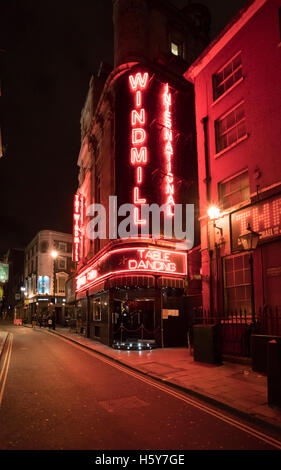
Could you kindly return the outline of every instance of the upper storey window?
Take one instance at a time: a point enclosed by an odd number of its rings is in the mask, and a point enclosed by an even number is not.
[[[178,44],[173,41],[171,41],[171,53],[174,55],[179,56],[180,54],[180,48],[179,44]]]
[[[219,188],[220,204],[223,209],[227,209],[245,201],[247,201],[250,197],[250,188],[248,171],[244,171],[239,174],[231,177],[224,181],[219,184]]]
[[[242,78],[242,69],[241,56],[241,52],[238,53],[220,69],[217,73],[213,75],[213,97],[214,101],[222,95],[229,89],[237,82]]]
[[[172,28],[169,33],[169,43],[170,53],[175,56],[181,59],[185,60],[185,53],[186,55],[185,48],[185,41],[184,37],[182,33],[176,29]]]
[[[223,150],[234,145],[236,143],[243,139],[247,136],[245,121],[245,114],[244,103],[242,102],[226,114],[217,120],[215,121],[216,141],[216,150],[217,154]]]

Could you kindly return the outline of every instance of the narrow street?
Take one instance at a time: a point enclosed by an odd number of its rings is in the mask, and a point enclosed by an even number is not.
[[[227,422],[202,409],[189,403],[183,394],[179,394],[164,386],[155,384],[136,373],[121,367],[112,361],[101,359],[95,354],[47,332],[6,325],[4,329],[10,333],[0,364],[0,450],[22,450],[97,449],[112,450],[133,449],[216,450],[225,449],[270,450],[278,448],[277,443],[271,445],[269,436],[258,437],[233,425],[230,418]]]

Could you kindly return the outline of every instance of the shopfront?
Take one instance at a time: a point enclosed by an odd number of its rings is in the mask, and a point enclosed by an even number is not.
[[[92,260],[86,268],[76,276],[76,294],[78,302],[84,303],[85,317],[89,325],[89,336],[106,344],[113,345],[114,341],[124,341],[132,339],[154,341],[157,346],[173,345],[177,343],[178,338],[182,336],[181,346],[187,338],[182,333],[182,320],[186,313],[184,308],[182,299],[184,294],[185,281],[187,270],[186,253],[182,251],[176,251],[174,248],[133,242],[124,244],[119,241],[119,245],[114,246],[97,258]],[[168,334],[166,330],[171,317],[178,322],[178,332]]]

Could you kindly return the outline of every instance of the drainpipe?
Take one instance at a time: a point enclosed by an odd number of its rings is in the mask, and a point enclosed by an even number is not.
[[[205,172],[206,176],[204,181],[206,185],[206,197],[207,205],[209,206],[211,202],[211,186],[210,188],[211,178],[210,173],[209,156],[208,121],[208,116],[205,116],[202,120],[204,136],[204,146],[205,168]],[[213,314],[213,271],[212,267],[213,259],[213,251],[210,247],[209,228],[208,226],[208,247],[210,263],[209,270],[209,275],[210,283],[209,281],[210,295],[210,313]]]

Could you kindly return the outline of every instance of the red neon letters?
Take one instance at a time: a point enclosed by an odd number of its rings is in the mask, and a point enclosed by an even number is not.
[[[136,165],[136,184],[138,185],[133,188],[133,199],[134,205],[139,206],[134,209],[134,223],[137,225],[145,224],[146,221],[140,219],[140,207],[142,204],[146,204],[146,199],[140,196],[140,187],[143,181],[143,165],[147,164],[148,156],[147,147],[145,146],[146,138],[146,131],[143,127],[146,123],[146,113],[144,108],[142,108],[142,93],[147,87],[149,77],[146,71],[143,75],[139,72],[134,75],[129,75],[129,83],[131,91],[134,93],[135,107],[138,108],[131,111],[131,124],[132,128],[131,141],[132,146],[130,153],[130,160],[132,165]]]
[[[139,259],[129,259],[129,269],[133,271],[136,270],[146,270],[167,272],[172,273],[176,271],[177,269],[176,263],[170,260],[170,253],[165,251],[156,250],[138,249]]]
[[[75,194],[74,198],[74,202],[73,225],[73,260],[74,262],[78,262],[80,258],[80,253],[81,233],[81,229],[83,222],[83,198],[80,194]]]
[[[172,131],[172,116],[171,112],[172,102],[171,94],[169,90],[169,86],[167,83],[164,88],[163,100],[164,106],[164,152],[166,161],[165,162],[166,169],[165,186],[166,201],[165,202],[167,205],[167,213],[170,217],[174,215],[173,208],[175,204],[174,199],[174,178],[172,170],[172,166],[173,146],[172,142],[173,138]]]
[[[109,277],[114,276],[132,275],[137,273],[146,274],[157,273],[171,276],[186,276],[187,270],[186,253],[183,252],[151,247],[128,247],[109,251],[91,265],[85,269],[76,278],[76,290],[81,291]]]

